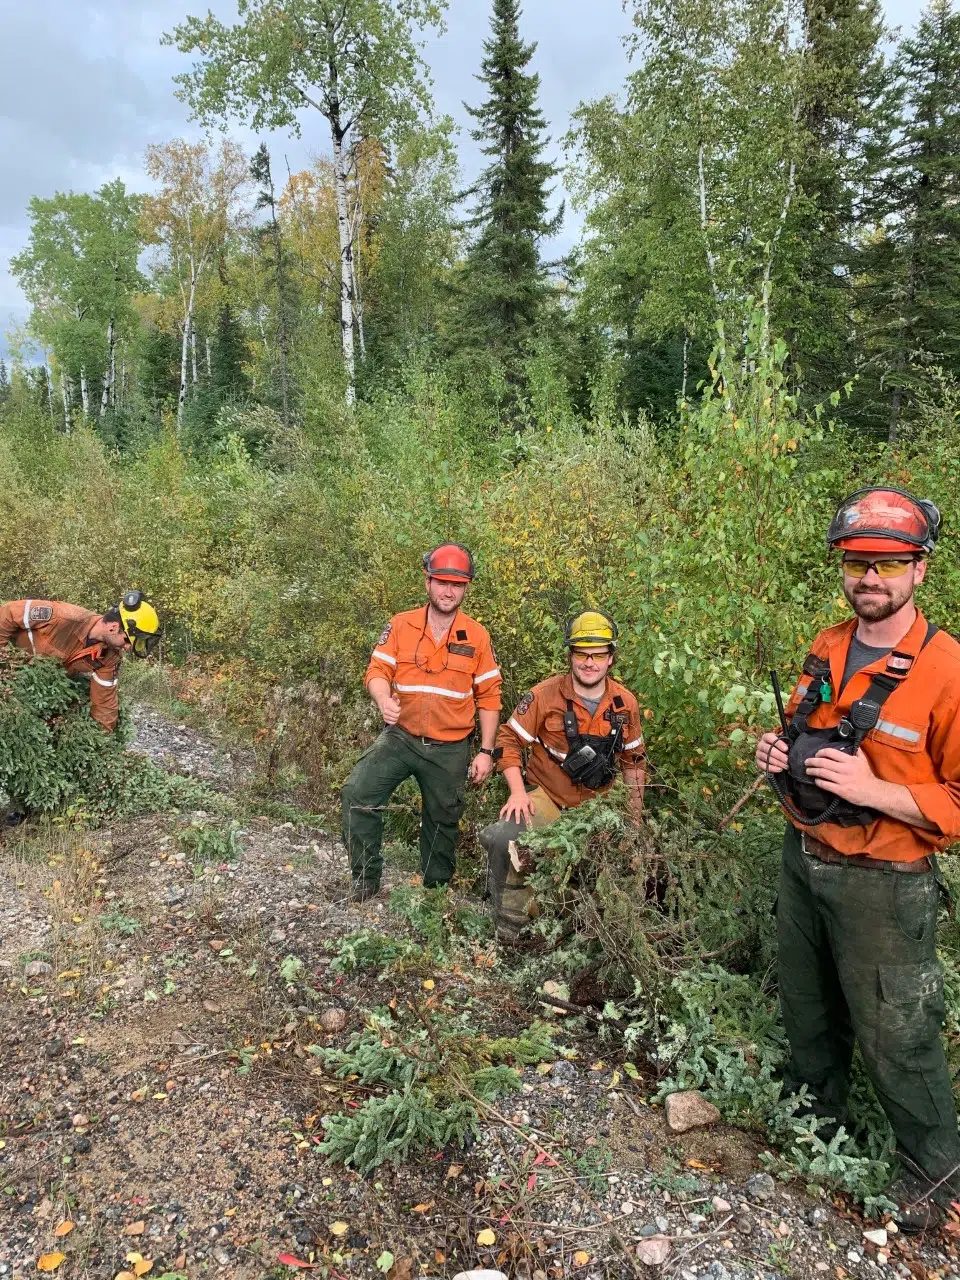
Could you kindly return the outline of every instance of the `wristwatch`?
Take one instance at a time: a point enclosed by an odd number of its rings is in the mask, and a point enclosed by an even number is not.
[[[487,748],[481,746],[479,749],[479,753],[488,755],[492,758],[495,758],[495,748]]]

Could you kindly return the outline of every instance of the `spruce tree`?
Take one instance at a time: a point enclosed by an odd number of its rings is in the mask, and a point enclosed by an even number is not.
[[[871,280],[879,303],[872,317],[872,364],[888,405],[887,434],[895,442],[905,408],[936,366],[955,376],[960,375],[960,15],[949,0],[933,0],[912,38],[902,41],[895,64],[907,112],[888,170],[888,198],[884,225],[875,239],[870,258]]]
[[[479,80],[488,87],[488,97],[480,107],[467,109],[479,125],[471,134],[491,161],[469,193],[477,198],[474,211],[467,224],[475,233],[466,261],[462,284],[459,342],[467,349],[487,351],[500,361],[515,391],[522,380],[521,366],[536,334],[547,287],[546,271],[540,255],[541,242],[559,231],[564,209],[549,215],[549,185],[558,169],[541,157],[549,141],[544,135],[546,123],[538,105],[539,75],[526,70],[537,45],[521,41],[519,0],[493,0],[492,34],[485,42]]]

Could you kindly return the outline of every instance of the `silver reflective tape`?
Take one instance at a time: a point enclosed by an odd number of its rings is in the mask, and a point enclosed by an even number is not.
[[[537,739],[519,724],[515,717],[511,717],[508,723],[511,728],[516,732],[527,742],[532,744]]]
[[[32,652],[36,654],[35,644],[32,629],[30,625],[30,611],[33,604],[33,599],[28,599],[25,603],[23,618],[23,625],[27,633]]]
[[[466,699],[472,697],[472,693],[463,693],[432,686],[420,685],[404,685],[397,683],[394,687],[401,692],[415,692],[427,694],[433,694],[460,700]]]
[[[624,751],[628,751],[633,750],[641,745],[642,745],[643,740],[640,736],[638,738],[627,744],[621,749]]]
[[[382,651],[375,649],[373,652],[372,656],[388,663],[395,667],[397,664],[397,659]]]
[[[879,731],[883,732],[893,737],[909,743],[916,743],[920,741],[921,735],[920,731],[913,730],[886,720],[879,720],[875,727]]]
[[[499,668],[495,668],[479,676],[475,677],[473,683],[478,685],[500,674]]]

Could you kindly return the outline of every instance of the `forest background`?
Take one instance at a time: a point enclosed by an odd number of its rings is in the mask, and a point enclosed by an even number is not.
[[[287,739],[283,765],[322,808],[363,736],[362,666],[386,618],[420,596],[420,551],[446,537],[469,543],[480,565],[469,606],[493,633],[511,701],[558,663],[564,617],[582,602],[609,608],[624,631],[618,670],[645,706],[651,757],[665,792],[727,793],[747,776],[750,732],[770,722],[769,667],[790,678],[811,635],[845,610],[822,540],[835,501],[856,485],[885,478],[934,498],[945,510],[946,533],[928,589],[939,624],[957,625],[960,588],[952,542],[960,350],[960,12],[937,0],[907,36],[888,32],[877,0],[727,0],[708,13],[684,0],[630,2],[629,72],[619,93],[580,105],[559,148],[549,140],[516,0],[494,0],[471,115],[487,168],[463,191],[452,124],[434,113],[419,41],[450,16],[441,0],[242,0],[234,23],[189,16],[165,38],[193,60],[174,88],[211,135],[149,147],[144,194],[121,182],[31,200],[29,240],[10,265],[33,308],[11,370],[0,363],[0,595],[57,597],[100,606],[134,583],[153,598],[166,620],[165,656],[187,666],[179,690],[264,740],[305,700],[325,707],[322,781]],[[296,132],[307,123],[330,143],[306,170],[281,174],[266,145],[249,155],[225,132],[233,125]],[[549,158],[557,150],[585,232],[565,259],[545,260],[564,213],[551,202],[562,172]]]

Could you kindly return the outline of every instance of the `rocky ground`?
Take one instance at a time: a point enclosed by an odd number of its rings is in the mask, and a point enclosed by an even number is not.
[[[90,833],[63,826],[25,827],[6,834],[0,864],[0,1277],[42,1274],[99,1280],[147,1274],[180,1280],[205,1276],[265,1280],[308,1270],[327,1277],[452,1277],[474,1266],[528,1278],[652,1276],[738,1280],[754,1277],[957,1277],[960,1264],[950,1231],[918,1243],[768,1177],[753,1138],[717,1123],[676,1134],[615,1057],[575,1023],[558,1023],[556,1061],[525,1069],[522,1089],[487,1111],[480,1137],[465,1150],[443,1150],[396,1170],[386,1165],[366,1178],[327,1162],[317,1151],[323,1113],[356,1106],[357,1089],[319,1069],[310,1045],[345,1045],[372,1007],[485,1008],[521,1025],[539,1011],[518,1005],[496,950],[479,947],[471,962],[438,972],[331,973],[335,940],[365,925],[380,934],[395,927],[385,899],[353,906],[341,847],[328,832],[246,815],[230,839],[228,816],[199,812],[151,817]],[[243,791],[248,766],[194,731],[142,709],[137,715],[138,749],[225,792]],[[196,833],[212,828],[228,842],[209,848]]]

